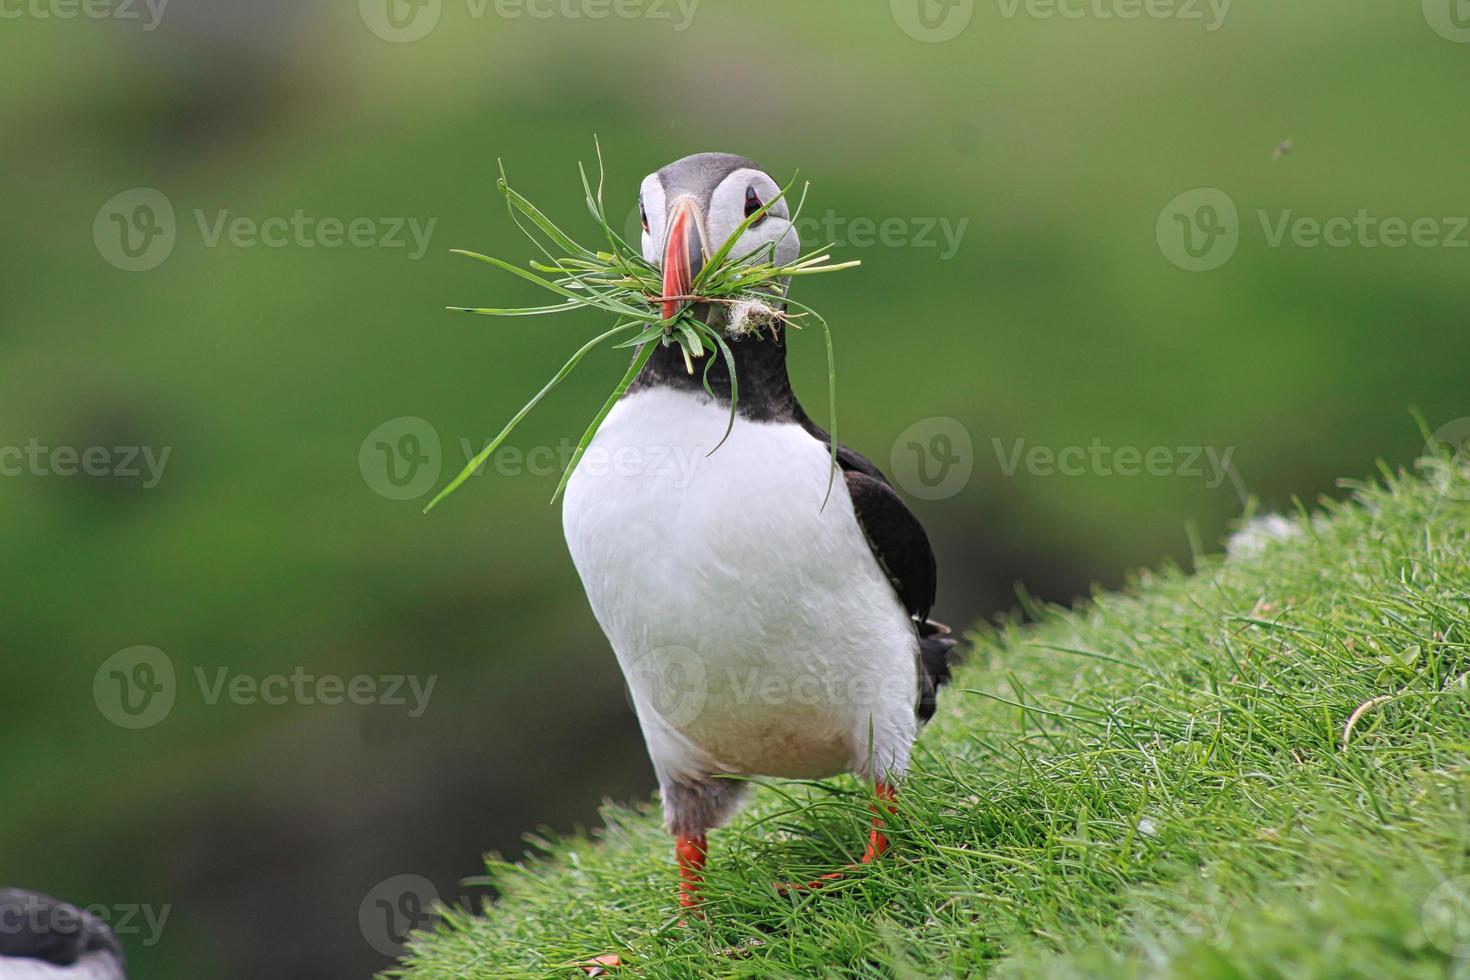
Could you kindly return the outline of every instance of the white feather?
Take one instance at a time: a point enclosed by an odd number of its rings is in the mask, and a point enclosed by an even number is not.
[[[626,674],[652,759],[661,773],[690,780],[722,772],[816,778],[849,769],[873,777],[902,775],[916,730],[917,640],[913,624],[861,534],[844,481],[839,473],[824,509],[829,473],[828,448],[796,424],[738,421],[725,444],[708,456],[726,430],[728,411],[703,394],[654,387],[626,397],[612,410],[567,487],[562,518],[568,545],[594,611]]]
[[[1281,514],[1266,514],[1252,518],[1228,538],[1227,553],[1235,558],[1253,558],[1263,553],[1272,542],[1290,539],[1301,535],[1302,528]]]
[[[72,966],[60,966],[29,958],[0,956],[0,980],[122,980],[123,974],[115,957],[105,952],[86,953]]]

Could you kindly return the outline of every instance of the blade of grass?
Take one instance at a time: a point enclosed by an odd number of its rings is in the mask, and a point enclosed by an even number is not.
[[[485,462],[535,406],[561,381],[571,372],[585,355],[599,345],[615,336],[635,327],[631,324],[621,324],[587,342],[573,355],[553,377],[506,425],[497,436],[472,459],[451,482],[438,493],[422,511],[426,514],[467,480]]]
[[[554,504],[562,492],[583,455],[609,412],[626,391],[638,374],[647,363],[656,348],[654,344],[649,343],[637,351],[626,373],[586,430],[578,444],[571,460],[564,471],[550,502]]]
[[[635,347],[653,340],[661,340],[667,336],[668,332],[667,326],[660,322],[647,327],[642,333],[626,341],[614,345],[615,349],[621,349]]]
[[[717,332],[700,321],[694,320],[695,328],[715,343],[724,358],[729,375],[731,390],[731,402],[726,430],[720,440],[707,456],[711,455],[721,447],[731,434],[736,417],[738,402],[738,381],[733,353],[725,341]],[[706,377],[706,390],[710,389]],[[714,392],[710,391],[712,398]]]
[[[831,459],[828,488],[822,506],[823,510],[830,497],[838,468],[837,455],[837,423],[835,365],[835,356],[830,329],[825,318],[810,307],[788,298],[788,304],[796,306],[805,313],[813,317],[822,326],[826,348],[828,367],[829,407],[829,427]]]
[[[503,260],[467,250],[452,249],[451,253],[462,255],[494,266],[560,295],[579,301],[584,305],[592,306],[624,316],[640,319],[646,317],[646,312],[637,310],[620,303],[611,305],[601,302],[593,302],[588,296],[574,291]]]
[[[539,307],[507,308],[481,308],[445,307],[450,311],[495,316],[503,316],[507,317],[540,315],[567,311],[581,308],[581,304],[572,303],[569,301],[565,303]]]
[[[498,187],[507,200],[513,219],[515,210],[520,210],[556,244],[571,255],[586,259],[593,258],[596,254],[586,249],[564,232],[531,202],[511,187],[502,160],[497,160],[500,172]]]

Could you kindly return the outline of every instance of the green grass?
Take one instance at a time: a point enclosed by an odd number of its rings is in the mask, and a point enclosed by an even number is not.
[[[1470,874],[1470,479],[1443,461],[1427,460],[1438,478],[1384,472],[1383,483],[1355,487],[1354,499],[1296,519],[1297,533],[1252,556],[1201,559],[1197,575],[1170,570],[1140,575],[1125,595],[1101,595],[1080,611],[1042,610],[1039,624],[985,630],[921,743],[892,831],[895,848],[882,862],[820,893],[781,898],[769,883],[831,869],[860,852],[867,800],[854,781],[767,784],[733,827],[712,834],[707,921],[679,926],[670,845],[650,808],[606,807],[606,828],[593,835],[538,841],[546,855],[521,866],[490,862],[488,879],[502,895],[480,915],[457,914],[415,945],[403,975],[414,979],[570,976],[569,964],[590,955],[617,951],[633,977],[1208,976],[1466,976],[1470,939],[1470,877],[1430,895],[1439,884]]]

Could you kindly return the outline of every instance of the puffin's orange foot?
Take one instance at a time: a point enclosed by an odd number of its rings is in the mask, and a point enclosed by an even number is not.
[[[615,954],[606,954],[577,965],[589,977],[607,976],[608,971],[622,966],[620,957]]]
[[[855,871],[881,857],[889,849],[889,842],[882,830],[882,817],[878,807],[872,807],[874,816],[866,849],[858,864],[848,865],[848,871]],[[845,876],[843,872],[833,872],[806,883],[777,882],[775,886],[778,893],[784,895],[794,892],[816,890],[833,881],[841,879]],[[895,791],[883,782],[876,785],[876,793],[880,799],[886,801],[886,807],[891,814],[897,811],[893,801],[896,796]]]

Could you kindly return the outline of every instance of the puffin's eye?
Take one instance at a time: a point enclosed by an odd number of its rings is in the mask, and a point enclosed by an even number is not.
[[[761,209],[763,204],[753,185],[747,187],[745,196],[744,215],[747,219]],[[754,222],[752,227],[760,225],[769,215],[769,211]]]
[[[649,232],[650,228],[647,214],[641,195],[639,201],[639,210],[643,232]]]

